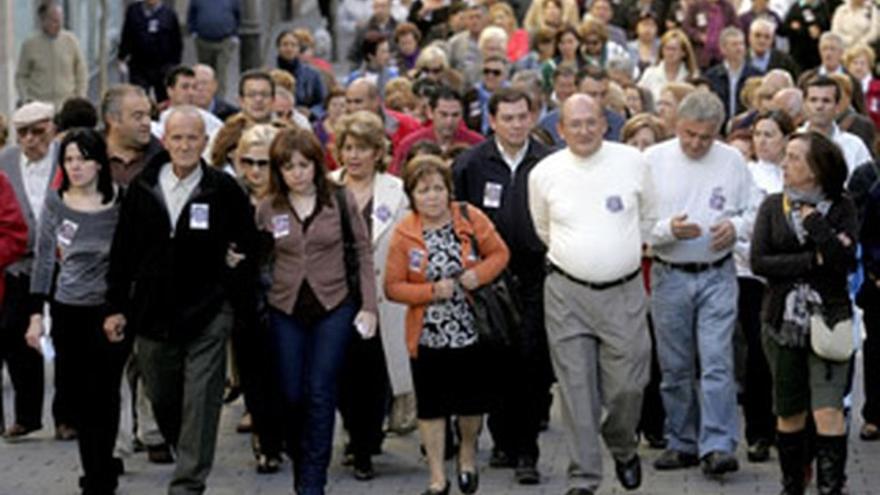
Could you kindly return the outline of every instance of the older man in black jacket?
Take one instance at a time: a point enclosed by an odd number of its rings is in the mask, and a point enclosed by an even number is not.
[[[156,420],[165,439],[177,449],[176,468],[168,491],[169,495],[202,493],[213,461],[224,384],[225,346],[233,321],[233,311],[252,311],[245,290],[253,287],[256,231],[248,199],[232,178],[199,160],[207,140],[201,117],[195,107],[177,107],[167,119],[164,140],[168,153],[157,156],[130,186],[125,197],[111,251],[107,316],[104,328],[110,340],[122,340],[126,334],[136,335],[140,368],[144,374],[147,395],[153,403]]]
[[[516,467],[515,478],[520,484],[535,484],[541,480],[536,465],[539,453],[537,441],[540,423],[552,375],[543,316],[543,284],[545,273],[545,247],[537,236],[529,213],[527,188],[529,171],[551,150],[529,137],[532,121],[529,96],[522,90],[502,87],[489,100],[490,123],[495,135],[461,155],[454,165],[455,191],[457,198],[471,203],[480,208],[488,215],[511,250],[510,269],[519,282],[519,294],[523,304],[520,342],[516,348],[497,356],[495,368],[500,374],[500,402],[490,415],[488,424],[494,440],[492,464],[497,467]]]

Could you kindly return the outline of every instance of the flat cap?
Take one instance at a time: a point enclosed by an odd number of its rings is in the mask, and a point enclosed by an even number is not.
[[[13,113],[11,121],[13,126],[17,128],[30,125],[44,120],[48,120],[54,117],[55,110],[53,104],[38,101],[34,101],[26,104],[19,108]]]

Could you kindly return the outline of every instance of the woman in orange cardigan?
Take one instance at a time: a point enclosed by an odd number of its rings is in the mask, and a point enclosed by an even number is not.
[[[468,292],[493,280],[506,267],[510,252],[489,219],[477,208],[451,202],[452,180],[450,171],[438,157],[421,155],[409,163],[405,177],[405,189],[414,211],[401,220],[394,232],[386,265],[385,291],[388,298],[408,305],[406,320],[406,340],[411,358],[420,434],[427,453],[430,470],[430,485],[425,495],[447,494],[449,490],[443,463],[446,417],[457,415],[461,439],[458,457],[457,474],[459,489],[466,494],[475,493],[479,484],[475,462],[476,443],[482,423],[482,414],[488,410],[483,350],[479,344]],[[471,236],[475,236],[479,247],[472,249]],[[468,221],[461,213],[461,208],[467,208]]]

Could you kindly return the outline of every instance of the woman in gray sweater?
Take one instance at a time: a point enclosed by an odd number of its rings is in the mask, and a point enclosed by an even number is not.
[[[51,335],[56,352],[56,394],[65,395],[73,408],[73,426],[77,429],[81,463],[85,475],[79,481],[84,494],[110,494],[116,491],[119,466],[112,456],[120,415],[119,391],[122,372],[130,347],[130,340],[105,335],[103,324],[110,247],[119,215],[120,197],[111,178],[105,143],[102,136],[94,130],[81,128],[70,131],[61,142],[59,158],[62,181],[57,193],[49,193],[40,219],[31,289],[32,297],[31,321],[26,336],[28,344],[40,350],[40,340],[45,331],[42,313],[44,302],[49,301],[52,319]]]

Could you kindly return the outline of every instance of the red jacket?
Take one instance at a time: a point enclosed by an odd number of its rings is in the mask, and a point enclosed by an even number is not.
[[[27,247],[28,235],[27,225],[22,214],[12,186],[4,173],[0,172],[0,270],[4,270],[7,266],[15,261],[25,253]],[[0,304],[3,300],[5,291],[5,277],[0,276]]]
[[[414,144],[423,140],[437,142],[437,138],[434,132],[433,124],[429,127],[423,127],[417,131],[407,136],[399,145],[394,147],[392,163],[389,168],[389,173],[400,176],[402,175],[402,169],[407,155]],[[463,143],[469,145],[475,145],[480,143],[485,139],[482,135],[467,128],[460,123],[453,138],[453,144]]]

